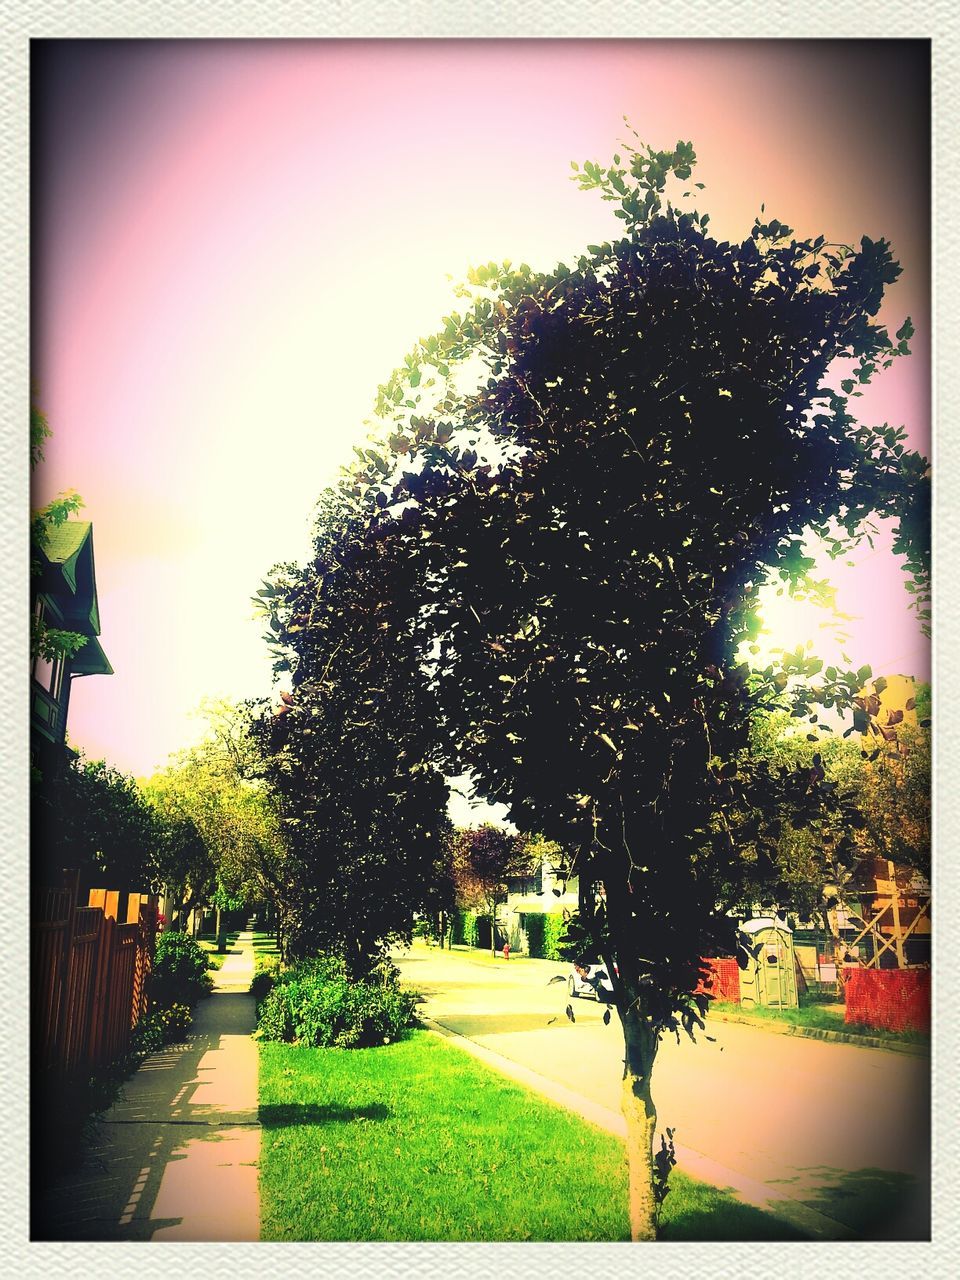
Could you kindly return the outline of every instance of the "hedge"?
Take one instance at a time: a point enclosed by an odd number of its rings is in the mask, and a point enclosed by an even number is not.
[[[477,946],[477,917],[476,913],[458,908],[453,914],[451,921],[451,945]]]
[[[528,952],[531,957],[559,961],[563,959],[559,948],[565,931],[565,921],[560,913],[532,913],[525,916],[525,929],[528,945]]]

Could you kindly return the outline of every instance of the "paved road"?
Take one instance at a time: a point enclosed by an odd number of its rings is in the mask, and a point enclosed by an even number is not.
[[[715,1041],[664,1040],[654,1072],[653,1089],[661,1125],[674,1128],[677,1142],[744,1176],[771,1186],[852,1229],[863,1239],[923,1239],[929,1237],[930,1080],[928,1058],[778,1034],[738,1024],[716,1022],[707,1026]],[[426,995],[424,1012],[438,1023],[614,1111],[619,1111],[623,1046],[616,1012],[608,1026],[602,1023],[603,1007],[588,999],[572,1000],[576,1023],[565,1017],[566,985],[548,980],[567,973],[566,966],[516,957],[507,962],[464,951],[442,952],[417,945],[398,959],[404,976]]]

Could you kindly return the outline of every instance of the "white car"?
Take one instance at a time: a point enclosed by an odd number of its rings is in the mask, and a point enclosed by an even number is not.
[[[606,966],[602,964],[592,965],[580,965],[574,964],[568,976],[567,985],[568,995],[572,998],[591,996],[604,1002],[612,1002],[614,994],[612,986]]]

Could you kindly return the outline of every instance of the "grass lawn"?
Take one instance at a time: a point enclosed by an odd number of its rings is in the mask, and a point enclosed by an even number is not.
[[[260,1046],[260,1116],[263,1127],[260,1172],[262,1239],[275,1241],[374,1240],[443,1241],[616,1241],[629,1239],[625,1144],[484,1066],[455,1046],[425,1031],[416,1031],[396,1044],[365,1050],[316,1049],[262,1042]],[[664,1209],[664,1239],[723,1240],[799,1239],[804,1237],[776,1219],[675,1171]]]
[[[237,932],[225,934],[225,952],[218,952],[216,935],[202,935],[196,938],[197,943],[206,954],[208,970],[217,970],[221,969],[227,953],[231,950],[238,936]]]
[[[762,1007],[743,1008],[737,1003],[717,1002],[711,1007],[718,1013],[740,1014],[753,1018],[774,1020],[802,1027],[840,1031],[845,1033],[895,1041],[922,1044],[929,1044],[929,1035],[913,1031],[897,1032],[874,1028],[861,1024],[844,1022],[844,1012],[812,1003],[795,1008],[777,1009]]]

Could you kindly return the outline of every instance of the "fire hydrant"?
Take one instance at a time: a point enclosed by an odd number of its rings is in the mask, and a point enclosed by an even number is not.
[[[509,960],[510,946],[508,942],[505,942],[503,948],[503,956],[505,961]]]

